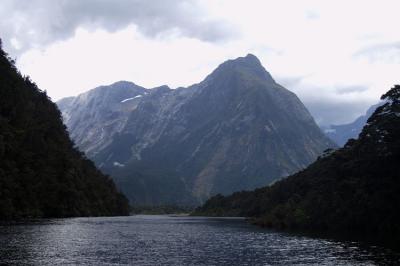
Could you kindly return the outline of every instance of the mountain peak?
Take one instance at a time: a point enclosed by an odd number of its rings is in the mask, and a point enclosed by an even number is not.
[[[221,64],[217,68],[209,77],[215,77],[223,74],[235,72],[235,74],[240,73],[252,76],[268,82],[275,82],[270,74],[266,70],[262,65],[259,59],[254,55],[250,53],[243,57],[239,57],[235,59],[228,60]]]
[[[130,81],[120,80],[122,81],[118,81],[111,84],[108,86],[125,86],[123,85],[128,86],[136,86],[138,85]]]
[[[225,63],[238,65],[242,66],[246,66],[256,68],[262,68],[265,70],[262,65],[259,59],[254,55],[250,53],[243,57],[240,57],[226,61]]]
[[[253,54],[249,53],[244,57],[240,57],[235,60],[242,60],[247,62],[250,63],[257,65],[261,65],[261,64],[260,60]]]

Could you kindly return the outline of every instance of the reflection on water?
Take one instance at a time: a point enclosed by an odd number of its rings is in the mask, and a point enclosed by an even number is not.
[[[140,216],[104,218],[82,218],[49,220],[13,225],[0,225],[0,263],[8,265],[113,265],[252,265],[400,265],[400,255],[384,248],[369,247],[353,242],[341,242],[297,236],[265,230],[248,224],[241,219],[229,219],[157,216],[144,215]]]

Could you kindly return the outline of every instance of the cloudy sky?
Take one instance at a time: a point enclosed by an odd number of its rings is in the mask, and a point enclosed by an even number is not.
[[[78,94],[100,85],[109,84],[119,80],[128,80],[148,88],[166,84],[173,88],[199,82],[223,61],[253,52],[277,81],[297,94],[320,124],[342,123],[350,121],[364,112],[371,105],[377,102],[380,95],[394,84],[400,82],[400,0],[352,1],[252,0],[89,0],[2,0],[0,8],[0,34],[4,48],[12,58],[17,58],[17,65],[23,74],[29,75],[41,89],[46,90],[53,100]]]

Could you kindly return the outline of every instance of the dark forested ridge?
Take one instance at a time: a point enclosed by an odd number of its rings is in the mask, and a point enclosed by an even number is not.
[[[112,215],[127,215],[129,210],[126,198],[118,192],[112,180],[98,171],[92,162],[75,149],[62,122],[61,115],[55,104],[50,101],[45,92],[39,90],[33,82],[27,77],[22,77],[4,51],[0,48],[0,220],[43,217],[99,216]]]
[[[282,229],[292,229],[305,231],[341,234],[348,236],[353,236],[398,244],[400,240],[400,96],[400,86],[397,85],[381,97],[386,102],[376,110],[368,120],[357,140],[350,139],[343,148],[322,156],[314,163],[304,170],[270,186],[253,191],[235,193],[227,197],[219,195],[212,198],[201,207],[196,210],[195,214],[200,215],[231,216],[245,216],[254,218],[255,223],[264,226]]]

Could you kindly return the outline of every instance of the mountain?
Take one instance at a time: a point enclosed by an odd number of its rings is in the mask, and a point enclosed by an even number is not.
[[[398,84],[382,97],[384,104],[376,109],[365,125],[358,139],[348,141],[343,148],[327,153],[307,168],[271,186],[258,189],[254,191],[236,193],[227,197],[220,195],[214,197],[205,203],[201,208],[197,209],[196,214],[207,215],[247,216],[252,217],[257,224],[270,227],[325,233],[363,238],[390,243],[398,246],[400,239],[400,174],[399,164],[400,154],[400,86]]]
[[[365,114],[359,117],[352,122],[347,124],[339,125],[331,125],[327,127],[322,129],[327,136],[338,145],[342,148],[346,142],[350,139],[356,139],[369,118],[377,108],[384,103],[379,103],[374,105],[369,108]]]
[[[254,55],[250,55],[227,61],[222,64],[201,82],[186,88],[171,89],[166,86],[148,90],[148,93],[137,99],[137,104],[124,119],[125,123],[113,137],[108,145],[88,154],[103,171],[110,174],[132,202],[143,204],[196,204],[218,193],[228,194],[235,191],[263,186],[304,168],[312,162],[326,149],[335,146],[320,130],[307,110],[296,95],[276,83]],[[66,104],[62,102],[59,106],[64,115],[66,124],[74,138],[76,129],[69,121],[80,120],[97,127],[92,132],[100,132],[99,126],[93,121],[82,119],[84,115],[75,108],[62,108]],[[96,108],[114,109],[113,104]],[[94,135],[90,142],[96,143],[98,139]],[[86,146],[80,148],[85,152]],[[83,106],[88,104],[80,101]]]
[[[112,136],[121,131],[127,120],[130,114],[137,106],[140,97],[146,94],[147,90],[130,82],[121,81],[108,86],[101,86],[82,94],[77,97],[71,97],[65,98],[57,102],[59,109],[63,111],[63,116],[64,122],[67,126],[72,138],[81,151],[84,151],[87,156],[91,158],[100,150],[104,148],[111,143]]]
[[[85,156],[75,149],[62,122],[61,115],[55,104],[50,101],[45,92],[39,90],[29,78],[21,75],[2,49],[0,49],[0,191],[0,220],[27,218],[52,217],[128,215],[128,200],[118,192],[111,178],[102,174]]]

